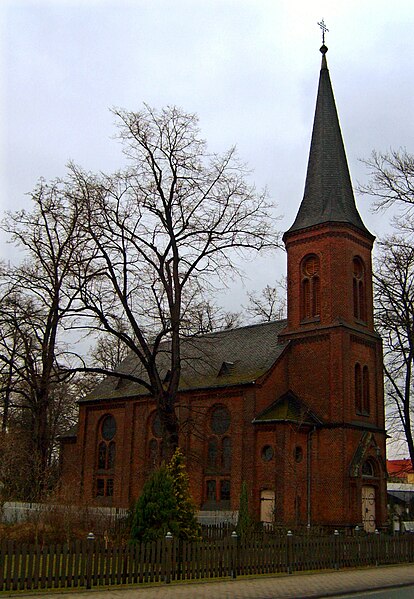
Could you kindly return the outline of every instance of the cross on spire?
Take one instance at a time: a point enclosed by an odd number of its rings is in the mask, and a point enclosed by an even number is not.
[[[325,42],[325,33],[328,32],[329,32],[329,30],[326,26],[324,22],[324,19],[321,20],[321,21],[317,23],[320,28],[321,28],[322,32],[322,43],[324,46]]]

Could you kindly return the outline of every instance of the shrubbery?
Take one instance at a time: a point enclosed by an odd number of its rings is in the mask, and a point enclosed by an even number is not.
[[[144,486],[142,493],[135,506],[132,522],[131,541],[148,542],[164,537],[168,531],[175,537],[185,540],[196,540],[200,538],[200,529],[196,519],[196,509],[189,492],[189,481],[185,466],[183,453],[178,448],[167,466],[163,465],[153,473]]]

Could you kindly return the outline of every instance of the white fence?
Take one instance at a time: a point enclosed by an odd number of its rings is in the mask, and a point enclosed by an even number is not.
[[[35,518],[46,512],[53,510],[73,510],[77,512],[82,508],[97,516],[104,516],[116,519],[127,515],[127,510],[122,508],[108,507],[91,507],[79,508],[79,506],[63,506],[55,504],[46,504],[30,502],[5,502],[0,508],[0,521],[7,523],[13,523]]]

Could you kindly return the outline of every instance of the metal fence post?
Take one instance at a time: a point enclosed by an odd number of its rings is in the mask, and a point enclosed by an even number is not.
[[[172,546],[173,536],[171,532],[167,532],[165,536],[165,583],[169,584],[171,582],[172,566]]]
[[[237,533],[234,529],[231,535],[231,577],[235,580],[237,576],[238,560],[238,537]]]
[[[380,560],[380,534],[378,530],[379,529],[375,529],[375,536],[376,556],[376,561],[375,565],[378,566],[379,566]]]
[[[335,564],[334,566],[335,570],[339,570],[339,531],[335,528],[334,535],[334,558]]]
[[[87,536],[87,545],[86,568],[86,576],[85,574],[86,582],[86,589],[91,589],[92,569],[93,552],[94,546],[95,536],[93,532],[90,532]]]
[[[287,556],[287,570],[288,574],[292,574],[293,552],[293,534],[291,530],[288,530],[287,533],[286,558]]]

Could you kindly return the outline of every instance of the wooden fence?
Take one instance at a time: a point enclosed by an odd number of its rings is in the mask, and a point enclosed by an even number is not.
[[[214,542],[185,543],[174,540],[163,540],[149,544],[137,544],[111,548],[99,542],[91,541],[78,542],[68,545],[32,546],[6,541],[0,542],[0,591],[76,588],[89,588],[101,586],[215,578],[256,574],[328,569],[409,562],[414,562],[414,534],[395,537],[376,535],[356,537],[333,536],[305,537],[294,536],[262,538],[249,541],[229,538]]]

